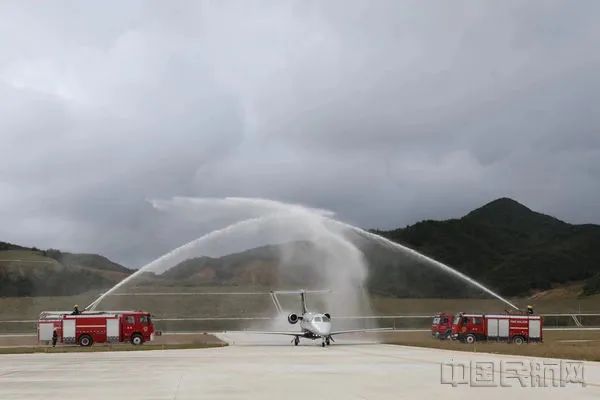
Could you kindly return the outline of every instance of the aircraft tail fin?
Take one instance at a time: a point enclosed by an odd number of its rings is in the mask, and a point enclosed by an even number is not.
[[[305,291],[301,291],[300,293],[301,299],[302,310],[303,314],[307,313],[306,302],[305,295]]]
[[[271,290],[270,294],[273,302],[277,311],[277,312],[281,312],[282,310],[281,304],[276,296],[276,292],[272,291]]]

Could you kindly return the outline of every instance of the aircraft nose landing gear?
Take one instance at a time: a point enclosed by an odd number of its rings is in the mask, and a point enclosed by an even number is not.
[[[299,343],[299,337],[296,336],[293,340],[294,345],[297,346]]]
[[[325,343],[328,347],[331,343],[330,344],[330,339],[328,336],[325,341]]]

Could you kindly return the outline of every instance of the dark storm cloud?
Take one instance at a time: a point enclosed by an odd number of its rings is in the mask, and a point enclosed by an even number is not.
[[[212,227],[176,221],[152,208],[146,200],[176,196],[263,196],[334,210],[342,218],[367,227],[394,227],[425,218],[455,217],[495,197],[511,196],[535,208],[573,222],[600,222],[600,112],[600,52],[599,3],[594,1],[446,2],[259,2],[179,2],[51,3],[4,2],[0,7],[0,114],[2,164],[0,168],[0,239],[38,246],[100,252],[136,266]]]

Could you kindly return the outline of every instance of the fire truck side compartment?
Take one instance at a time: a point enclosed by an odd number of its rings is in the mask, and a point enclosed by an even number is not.
[[[488,336],[489,337],[498,337],[498,320],[496,319],[489,319],[487,320],[488,324],[487,328]]]
[[[76,320],[74,319],[64,319],[63,322],[63,343],[75,343],[76,341]]]
[[[533,339],[540,339],[541,337],[541,322],[538,318],[538,320],[529,320],[529,337]]]
[[[500,319],[498,323],[499,327],[498,329],[500,338],[508,338],[509,336],[509,319]]]
[[[41,341],[51,341],[52,339],[54,328],[54,323],[52,322],[48,322],[46,323],[40,323],[39,326],[39,336],[38,340]]]
[[[119,319],[117,318],[110,318],[106,319],[106,329],[107,341],[110,342],[119,342],[120,336],[120,328]]]

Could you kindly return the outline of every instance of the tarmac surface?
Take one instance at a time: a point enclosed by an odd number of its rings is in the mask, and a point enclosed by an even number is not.
[[[526,386],[531,386],[531,363],[559,372],[560,361],[496,355],[481,353],[476,354],[441,350],[378,344],[366,337],[338,341],[327,348],[320,348],[320,342],[303,341],[300,346],[294,347],[288,338],[236,333],[218,335],[232,345],[227,347],[190,350],[82,353],[0,355],[0,399],[219,399],[433,399],[464,399],[468,396],[481,396],[487,399],[600,399],[600,363],[584,362],[582,375],[573,371],[551,378],[549,373],[539,381],[551,387],[520,387],[518,375]],[[501,376],[500,362],[511,363],[510,371]],[[484,381],[494,387],[472,387],[474,380],[476,385]],[[484,371],[480,380],[473,378],[477,371]],[[568,380],[579,380],[583,377],[586,386]],[[441,366],[452,361],[457,367]],[[509,387],[500,387],[502,377]],[[457,385],[440,383],[442,378]],[[465,364],[465,377],[460,373]]]

